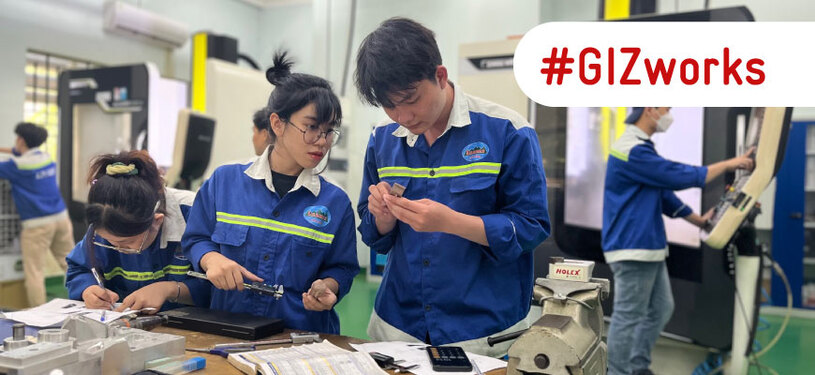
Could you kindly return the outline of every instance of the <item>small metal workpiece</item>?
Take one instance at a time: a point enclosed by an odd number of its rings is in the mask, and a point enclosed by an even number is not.
[[[392,195],[397,197],[401,197],[403,196],[406,189],[406,187],[398,183],[394,183],[391,188],[390,193]]]
[[[273,285],[265,284],[258,282],[252,282],[251,284],[243,282],[243,287],[261,294],[274,297],[275,299],[279,299],[283,296],[284,292],[283,285]],[[208,280],[207,276],[205,274],[193,271],[188,271],[187,275],[201,279]]]
[[[12,337],[5,338],[4,343],[4,350],[8,351],[24,347],[29,345],[30,343],[25,336],[25,325],[21,323],[17,323],[12,326]]]
[[[37,341],[38,343],[43,342],[60,343],[69,341],[69,331],[66,329],[42,329],[37,332],[38,336]]]
[[[109,325],[111,327],[123,327],[139,329],[147,331],[151,330],[157,327],[166,323],[170,319],[166,316],[154,315],[155,316],[141,317],[130,319],[121,319],[114,322]]]
[[[14,340],[24,340],[25,338],[25,325],[21,323],[15,323],[17,324],[13,324],[13,336],[12,336]]]

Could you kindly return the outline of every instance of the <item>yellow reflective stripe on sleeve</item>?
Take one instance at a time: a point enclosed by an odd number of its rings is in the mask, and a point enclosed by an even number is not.
[[[384,167],[378,169],[379,178],[390,177],[432,178],[455,177],[473,174],[500,174],[501,163],[492,162],[480,162],[456,166],[441,166],[437,168],[422,168],[396,167]]]
[[[190,264],[181,266],[177,265],[168,265],[161,270],[144,272],[130,271],[125,270],[120,267],[116,267],[103,275],[106,280],[110,280],[116,276],[120,276],[127,280],[138,281],[147,281],[160,279],[168,275],[185,275],[190,269]]]
[[[221,212],[216,212],[216,221],[238,225],[251,226],[260,228],[307,238],[323,243],[331,244],[335,235],[317,231],[312,229],[274,220],[256,217],[232,214]]]
[[[48,160],[43,162],[34,164],[29,164],[17,165],[18,170],[33,170],[41,168],[46,166],[50,164],[52,160]]]
[[[628,160],[628,155],[622,153],[613,149],[611,149],[610,152],[610,154],[617,158],[625,162],[629,161]]]

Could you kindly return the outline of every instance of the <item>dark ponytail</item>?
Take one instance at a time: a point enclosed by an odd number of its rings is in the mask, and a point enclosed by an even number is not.
[[[342,112],[339,100],[332,90],[331,85],[327,80],[313,75],[297,73],[291,73],[291,68],[293,64],[286,51],[276,51],[273,60],[273,66],[266,71],[266,79],[275,86],[269,97],[266,109],[268,117],[275,112],[281,120],[288,121],[291,115],[311,103],[315,103],[317,124],[328,124],[333,128],[339,127],[342,119]],[[270,131],[273,144],[276,139],[274,132]]]
[[[95,229],[104,229],[115,236],[128,237],[140,234],[147,230],[153,222],[155,206],[159,205],[157,212],[164,212],[164,182],[154,161],[146,151],[130,151],[117,154],[105,154],[97,156],[92,160],[88,179],[90,185],[86,215],[89,224],[93,225]]]

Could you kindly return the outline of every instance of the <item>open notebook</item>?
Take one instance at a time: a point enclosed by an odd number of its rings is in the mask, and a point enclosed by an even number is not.
[[[249,375],[261,374],[266,375],[312,374],[317,375],[361,375],[386,374],[367,353],[359,352],[352,352],[338,347],[327,341],[283,348],[228,354],[228,362],[243,372]]]

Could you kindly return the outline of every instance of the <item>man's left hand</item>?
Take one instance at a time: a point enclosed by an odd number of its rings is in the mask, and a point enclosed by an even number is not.
[[[449,232],[447,229],[455,219],[456,211],[441,203],[429,199],[411,200],[401,197],[398,198],[387,194],[384,198],[392,214],[399,220],[407,224],[417,232]]]

